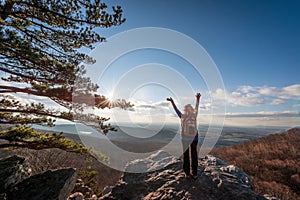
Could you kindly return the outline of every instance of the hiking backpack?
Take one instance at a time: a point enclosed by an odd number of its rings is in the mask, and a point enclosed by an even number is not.
[[[182,135],[185,136],[194,137],[197,133],[197,117],[196,113],[192,112],[194,113],[189,113],[189,115],[182,115],[181,120],[182,131]]]

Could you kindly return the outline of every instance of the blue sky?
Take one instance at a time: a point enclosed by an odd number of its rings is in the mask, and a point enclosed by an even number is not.
[[[221,72],[227,88],[234,89],[238,85],[245,85],[249,84],[257,86],[264,85],[287,86],[287,85],[299,83],[300,61],[300,14],[299,12],[300,2],[296,1],[248,1],[242,0],[230,1],[198,0],[185,2],[176,0],[168,0],[140,1],[129,0],[125,1],[109,1],[110,4],[118,4],[122,5],[127,22],[122,26],[106,31],[102,31],[105,36],[109,36],[115,33],[133,28],[148,26],[161,27],[168,28],[179,31],[191,37],[201,44],[212,57]]]
[[[111,43],[109,37],[127,30],[145,27],[162,27],[180,32],[190,37],[200,44],[212,58],[221,74],[225,88],[214,91],[208,91],[203,77],[199,76],[187,61],[171,53],[155,49],[147,49],[131,52],[115,60],[99,81],[100,92],[110,97],[119,80],[129,71],[140,65],[154,63],[168,66],[184,76],[195,91],[203,93],[199,119],[200,123],[210,123],[212,115],[222,115],[222,113],[212,113],[212,108],[218,107],[218,104],[211,105],[211,97],[222,100],[221,95],[227,95],[226,103],[227,107],[225,125],[252,126],[296,126],[300,124],[300,81],[299,77],[300,71],[300,1],[258,0],[191,0],[187,1],[171,0],[154,0],[150,1],[132,0],[111,0],[106,2],[109,5],[121,5],[124,11],[124,16],[127,20],[123,25],[107,29],[99,29],[100,34],[108,39],[107,44]],[[134,109],[127,111],[106,109],[97,111],[99,114],[112,117],[112,121],[135,122],[160,122],[179,123],[170,105],[166,103],[165,98],[171,96],[175,98],[181,109],[185,103],[194,103],[194,96],[187,97],[183,94],[175,94],[168,88],[158,84],[142,86],[137,86],[136,91],[128,98],[136,105]],[[181,83],[178,79],[169,77],[167,73],[164,75],[172,81],[177,82],[180,89]],[[146,79],[150,74],[142,74],[137,75]],[[92,74],[95,68],[88,68]],[[115,114],[122,116],[116,119]],[[116,94],[115,97],[123,97]]]
[[[222,76],[225,87],[225,91],[210,91],[212,95],[227,94],[227,119],[225,124],[234,125],[281,125],[292,126],[299,125],[300,95],[300,81],[299,77],[300,71],[300,22],[299,1],[259,1],[231,0],[227,1],[203,0],[191,1],[165,0],[143,1],[133,0],[121,1],[113,0],[108,3],[112,5],[120,4],[124,11],[124,16],[128,19],[122,26],[99,31],[104,36],[109,37],[126,30],[144,27],[162,27],[178,31],[192,38],[202,45],[214,61]],[[202,114],[210,114],[209,109],[203,109],[209,106],[209,95],[205,95],[207,91],[205,83],[201,77],[195,75],[187,62],[169,53],[156,50],[145,50],[130,53],[121,57],[113,63],[111,68],[107,73],[107,77],[98,83],[104,88],[103,93],[109,94],[120,77],[130,69],[142,64],[151,62],[165,64],[184,74],[195,90],[204,93]],[[173,94],[165,89],[159,89],[151,86],[143,89],[147,91],[147,95],[141,91],[131,100],[138,102],[136,106],[147,104],[161,104],[165,97]],[[137,118],[141,116],[142,111]]]

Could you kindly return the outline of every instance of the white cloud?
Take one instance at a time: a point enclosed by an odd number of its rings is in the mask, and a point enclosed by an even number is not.
[[[300,100],[300,84],[289,85],[291,86],[282,87],[262,86],[258,87],[248,86],[242,86],[238,87],[235,91],[230,92],[219,89],[212,93],[213,97],[218,100],[224,99],[224,95],[226,95],[226,101],[229,105],[236,106],[254,106],[264,104],[278,105],[286,103],[286,100]]]
[[[274,105],[278,105],[283,104],[286,102],[284,100],[280,99],[275,99],[273,100],[272,100],[271,104]]]
[[[241,86],[239,87],[238,87],[237,91],[243,92],[244,93],[248,93],[255,90],[255,88],[251,86]]]
[[[291,85],[284,87],[281,88],[277,87],[264,86],[260,87],[252,87],[252,91],[256,92],[262,95],[267,96],[275,97],[285,99],[295,99],[293,98],[299,99],[300,97],[300,84],[293,84],[295,85]]]
[[[166,101],[162,101],[151,103],[150,103],[143,101],[135,101],[133,100],[134,105],[135,109],[159,109],[157,110],[162,109],[168,109],[171,104],[170,103]]]
[[[280,98],[291,98],[295,97],[299,99],[300,97],[300,84],[294,84],[296,85],[292,85],[282,88],[280,91],[280,96],[283,96]]]
[[[261,95],[257,93],[247,93],[239,92],[239,90],[232,92],[231,93],[220,89],[216,91],[216,92],[212,94],[215,99],[219,100],[223,100],[225,94],[227,103],[228,103],[235,106],[250,106],[259,105],[264,103],[264,99],[260,97],[262,96]]]
[[[134,107],[134,111],[139,110],[149,110],[153,109],[158,111],[161,110],[170,110],[172,113],[173,111],[172,104],[169,102],[165,101],[161,101],[152,103],[148,103],[143,101],[133,101],[135,106]],[[211,102],[207,101],[201,101],[204,103],[200,103],[199,108],[203,110],[210,110],[212,109],[212,105]],[[174,101],[175,103],[180,110],[180,106],[182,107],[183,105],[179,105],[179,104],[175,99]]]
[[[202,103],[202,105],[201,103],[199,107],[201,108],[199,109],[208,110],[212,109],[212,104],[210,103]]]
[[[276,87],[270,87],[264,86],[262,87],[257,87],[253,90],[256,92],[257,92],[262,95],[269,96],[277,96],[278,92]]]

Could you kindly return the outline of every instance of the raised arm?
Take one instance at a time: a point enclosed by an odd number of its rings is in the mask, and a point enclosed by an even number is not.
[[[177,114],[180,119],[182,115],[182,114],[175,104],[173,99],[171,97],[166,99],[168,100],[166,101],[170,101],[171,102],[173,107]]]
[[[198,114],[198,112],[199,104],[201,95],[202,94],[198,93],[196,95],[196,105],[195,106],[196,114]]]

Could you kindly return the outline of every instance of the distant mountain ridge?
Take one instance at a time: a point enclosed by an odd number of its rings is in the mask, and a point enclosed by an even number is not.
[[[37,125],[33,125],[33,128],[43,131],[56,132],[61,132],[66,133],[67,137],[70,134],[76,134],[87,135],[92,137],[118,140],[147,141],[147,140],[164,142],[166,143],[170,141],[178,133],[179,129],[178,125],[167,125],[157,132],[149,130],[148,128],[138,127],[134,127],[123,125],[119,127],[117,125],[118,132],[109,132],[106,136],[92,128],[82,124],[78,123],[76,124],[59,124],[53,127],[41,126]],[[274,133],[279,133],[284,131],[288,128],[284,127],[233,127],[225,126],[217,144],[216,147],[229,146],[241,143],[247,140],[255,139]],[[206,131],[207,133],[208,126],[199,125],[199,132],[200,142],[203,141]]]

